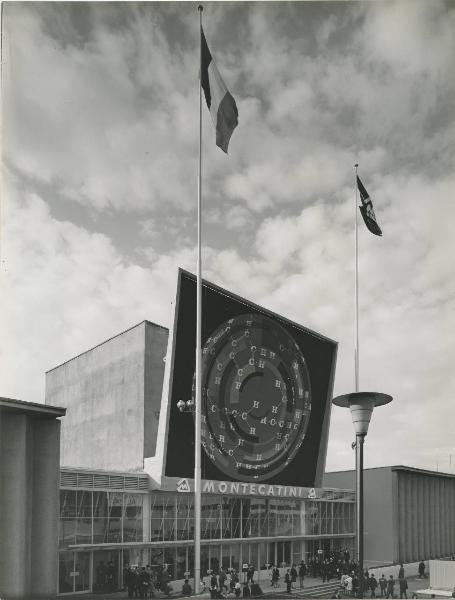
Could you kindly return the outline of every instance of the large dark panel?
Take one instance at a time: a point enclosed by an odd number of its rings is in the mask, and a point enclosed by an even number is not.
[[[204,281],[203,288],[202,340],[205,351],[203,358],[203,382],[207,386],[204,391],[202,432],[207,451],[202,451],[202,478],[227,481],[255,481],[281,485],[313,486],[319,453],[326,451],[321,435],[333,374],[337,343]],[[195,365],[196,313],[196,278],[185,271],[180,271],[174,336],[173,363],[170,386],[170,415],[165,470],[167,476],[192,478],[194,474],[194,421],[192,414],[179,412],[176,405],[180,399],[187,400],[192,397]],[[275,432],[278,439],[272,445],[270,438]]]

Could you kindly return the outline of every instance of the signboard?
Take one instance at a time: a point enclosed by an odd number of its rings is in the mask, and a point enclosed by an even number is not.
[[[201,427],[202,441],[201,464],[202,476],[208,480],[227,485],[232,481],[257,485],[256,494],[278,496],[287,488],[321,486],[326,453],[329,417],[337,346],[336,342],[205,281],[203,287],[203,323],[202,418]],[[180,400],[186,402],[194,397],[196,286],[195,276],[180,270],[169,375],[167,445],[164,457],[164,477],[178,477],[183,482],[194,475],[194,415],[189,412],[181,413],[176,406]],[[183,487],[179,491],[189,491]]]

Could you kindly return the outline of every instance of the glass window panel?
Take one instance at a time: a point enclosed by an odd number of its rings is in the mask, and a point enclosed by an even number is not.
[[[117,519],[122,517],[123,501],[123,494],[120,492],[108,492],[108,504],[109,518]]]
[[[93,518],[104,518],[108,517],[108,497],[107,492],[98,491],[93,493]]]
[[[176,499],[174,495],[168,494],[159,494],[157,493],[151,497],[151,541],[160,541],[162,540],[171,541],[175,539],[176,524]]]
[[[201,539],[219,539],[221,536],[221,498],[217,496],[207,496],[202,498],[201,515]]]
[[[177,548],[164,548],[164,563],[169,573],[172,580],[176,578],[176,556]]]
[[[151,497],[151,509],[150,520],[151,526],[150,537],[151,541],[158,541],[163,539],[162,524],[163,526],[163,512],[161,499],[159,494],[153,494]]]
[[[192,539],[193,523],[194,516],[193,507],[193,496],[191,495],[182,494],[182,495],[177,496],[177,539],[184,540]]]
[[[74,544],[76,539],[76,524],[77,522],[75,518],[64,518],[60,519],[59,528],[59,542],[61,546],[66,546],[70,544]]]
[[[257,498],[249,500],[242,500],[242,529],[243,537],[258,537],[261,535],[267,535],[267,526],[264,527],[264,523],[266,515],[266,499]]]
[[[143,537],[143,529],[142,510],[143,496],[139,494],[125,493],[124,496],[124,507],[123,530],[123,542],[142,541]]]
[[[272,519],[269,518],[269,529],[270,535],[292,535],[293,527],[293,513],[290,501],[286,500],[286,501],[275,499],[270,499],[269,504],[269,511]]]
[[[107,520],[107,527],[105,531],[105,537],[104,542],[121,542],[122,530],[122,522],[121,518],[111,518]]]
[[[176,527],[176,498],[172,495],[165,495],[163,498],[163,523],[164,527],[163,532],[163,540],[167,541],[171,541],[175,539]]]
[[[241,499],[222,497],[222,537],[226,539],[233,538],[240,538],[240,529]]]
[[[92,518],[77,518],[76,533],[76,544],[86,544],[91,543],[92,539]]]
[[[107,535],[108,519],[106,518],[93,518],[93,543],[103,543],[107,540]]]
[[[58,593],[64,593],[73,592],[73,577],[69,574],[73,571],[74,565],[74,552],[61,552],[59,555],[59,578]]]
[[[186,558],[187,550],[185,547],[180,547],[176,549],[177,554],[176,575],[176,579],[185,579],[185,573],[187,570]]]
[[[209,563],[209,547],[207,546],[201,546],[200,555],[200,560],[201,578],[207,577],[208,573],[209,568],[210,570]],[[209,587],[209,585],[206,586]]]
[[[77,518],[92,518],[92,492],[88,491],[80,491],[80,489],[77,493]]]
[[[72,490],[60,490],[60,517],[75,517],[77,504],[76,497],[76,491]]]
[[[82,553],[75,553],[75,567],[74,572],[78,574],[74,576],[75,581],[75,592],[88,591],[90,588],[89,574],[90,570],[90,555],[87,551]]]

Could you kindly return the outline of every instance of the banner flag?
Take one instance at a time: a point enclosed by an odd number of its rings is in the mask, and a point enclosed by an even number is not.
[[[231,136],[235,128],[238,124],[238,110],[234,99],[228,90],[218,70],[209,50],[202,27],[201,28],[201,84],[212,119],[216,129],[216,143],[226,154]]]
[[[359,177],[357,175],[357,185],[359,190],[362,203],[359,207],[363,218],[366,225],[369,231],[375,235],[382,236],[382,232],[377,222],[373,207],[372,201],[368,194]]]

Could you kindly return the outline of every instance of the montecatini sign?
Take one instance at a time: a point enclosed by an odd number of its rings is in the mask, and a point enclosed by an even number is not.
[[[291,486],[275,485],[250,483],[217,481],[211,480],[202,480],[202,493],[217,493],[227,495],[261,496],[268,497],[308,498],[312,499],[318,497],[316,489]],[[183,493],[188,492],[192,492],[194,489],[192,481],[182,477],[176,484],[177,491]]]

